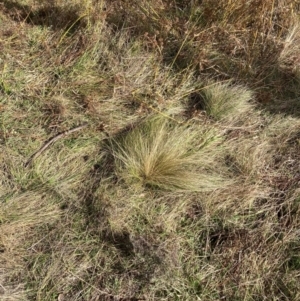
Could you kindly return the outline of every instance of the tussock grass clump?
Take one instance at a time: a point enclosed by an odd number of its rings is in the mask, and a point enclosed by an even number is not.
[[[115,160],[117,173],[128,183],[139,183],[146,186],[152,186],[167,189],[175,189],[197,191],[214,187],[220,180],[220,176],[214,177],[206,172],[205,168],[210,170],[218,150],[207,154],[207,148],[211,149],[210,145],[218,138],[210,132],[199,133],[195,128],[177,124],[173,120],[169,120],[165,117],[156,116],[147,119],[139,124],[133,129],[112,142],[112,150]]]
[[[201,94],[202,96],[204,107],[208,115],[217,120],[235,120],[241,116],[239,115],[249,112],[253,106],[249,102],[253,97],[253,92],[245,87],[241,86],[235,86],[228,82],[219,83],[215,83],[209,84],[205,87],[203,89]]]

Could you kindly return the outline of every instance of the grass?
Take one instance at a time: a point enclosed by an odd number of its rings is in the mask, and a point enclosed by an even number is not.
[[[243,87],[235,85],[236,86],[230,86],[230,83],[212,83],[205,86],[201,92],[201,95],[203,99],[203,105],[206,112],[209,116],[217,120],[225,119],[229,119],[232,124],[234,118],[241,119],[241,114],[248,114],[251,110],[251,106],[250,101],[253,97],[253,92]]]
[[[222,161],[217,159],[218,153],[218,146],[215,142],[219,139],[211,133],[206,132],[200,133],[199,129],[195,127],[177,124],[172,120],[168,119],[164,116],[153,116],[139,124],[127,133],[121,133],[120,138],[112,141],[109,152],[113,154],[115,161],[116,171],[126,182],[131,183],[137,182],[144,186],[151,186],[163,189],[197,191],[206,189],[216,188],[221,180],[221,171],[219,165],[217,170],[215,161]],[[214,147],[214,156],[211,152]],[[213,172],[213,164],[216,168]],[[212,174],[209,174],[209,169]]]
[[[26,1],[1,1],[0,10],[0,300],[74,301],[120,300],[190,300],[281,301],[300,300],[299,271],[299,234],[300,220],[299,179],[300,142],[299,69],[300,46],[299,31],[299,5],[294,1],[213,1],[209,0],[199,1],[80,1],[76,0],[43,2]],[[48,141],[58,135],[87,123],[85,128],[59,138],[26,166],[28,159]]]

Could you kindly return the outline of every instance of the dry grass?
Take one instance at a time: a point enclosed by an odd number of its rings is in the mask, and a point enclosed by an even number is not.
[[[217,120],[222,120],[226,119],[230,121],[231,124],[234,124],[234,119],[242,119],[242,115],[249,114],[252,107],[250,103],[251,99],[253,99],[253,92],[250,90],[240,86],[232,86],[227,82],[225,83],[209,83],[202,89],[201,93],[203,100],[203,105],[206,112],[209,116]]]
[[[137,125],[126,133],[120,133],[121,137],[111,141],[111,146],[109,151],[114,156],[117,174],[128,183],[132,184],[136,182],[144,186],[151,186],[163,189],[197,191],[215,189],[222,183],[221,172],[222,167],[218,156],[221,152],[217,143],[220,138],[216,136],[211,132],[206,131],[200,132],[199,128],[192,125],[188,126],[176,123],[175,120],[169,119],[162,115],[151,117]]]
[[[287,0],[245,1],[170,1],[87,0],[49,1],[1,1],[0,8],[0,299],[5,301],[24,300],[52,301],[141,300],[181,300],[284,301],[299,300],[300,245],[299,241],[300,217],[300,157],[299,2]],[[82,124],[88,124],[85,129],[61,138],[35,158],[29,167],[24,165],[33,153],[52,137]]]

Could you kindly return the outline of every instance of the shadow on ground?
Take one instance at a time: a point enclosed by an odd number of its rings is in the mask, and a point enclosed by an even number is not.
[[[259,107],[263,109],[272,114],[278,114],[289,115],[293,117],[300,118],[300,77],[298,80],[296,76],[291,74],[287,74],[283,72],[280,72],[276,80],[268,87],[261,89],[258,94],[258,99]]]
[[[12,19],[17,22],[24,22],[32,25],[39,26],[48,27],[53,30],[57,30],[67,28],[72,32],[79,28],[86,27],[86,22],[80,17],[78,6],[58,6],[53,0],[47,1],[42,2],[41,6],[36,9],[28,5],[24,5],[14,1],[9,1],[5,0],[0,2],[0,10],[1,10]]]

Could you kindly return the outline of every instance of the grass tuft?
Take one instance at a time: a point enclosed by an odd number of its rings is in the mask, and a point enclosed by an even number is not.
[[[208,169],[214,158],[214,153],[208,155],[207,150],[218,138],[207,132],[200,133],[191,126],[176,124],[176,122],[165,117],[159,116],[154,116],[140,123],[131,130],[112,141],[111,147],[111,151],[115,159],[116,173],[128,183],[139,183],[144,186],[158,187],[163,189],[197,191],[216,187],[216,183],[220,180],[220,176],[214,177],[203,170],[207,167]],[[219,153],[216,149],[215,153]]]
[[[250,111],[252,107],[250,103],[254,96],[252,91],[242,86],[235,86],[228,82],[223,83],[213,83],[208,85],[202,89],[201,93],[205,110],[208,115],[216,120],[229,120],[233,121],[237,119],[242,115]]]

